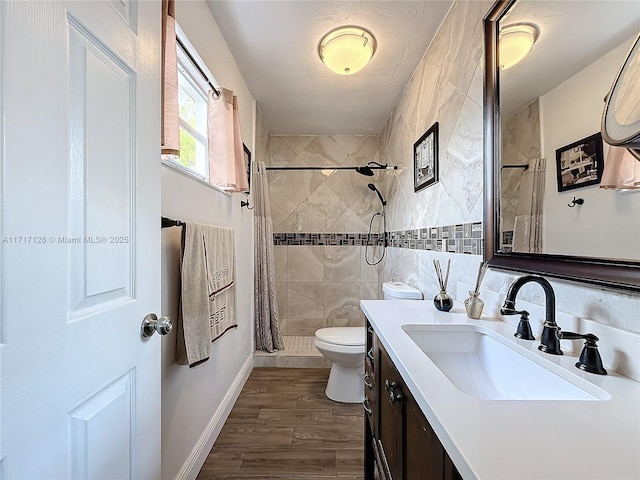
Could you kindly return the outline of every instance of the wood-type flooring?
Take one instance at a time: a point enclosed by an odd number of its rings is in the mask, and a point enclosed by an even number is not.
[[[361,404],[342,404],[329,400],[324,392],[330,369],[318,368],[254,368],[197,478],[201,480],[274,480],[364,479],[363,466],[363,409]]]

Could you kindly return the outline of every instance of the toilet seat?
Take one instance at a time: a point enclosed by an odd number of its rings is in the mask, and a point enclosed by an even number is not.
[[[364,344],[360,345],[344,345],[333,343],[323,341],[316,338],[314,343],[317,348],[322,352],[323,351],[331,352],[339,354],[356,355],[363,355],[365,351],[366,347]]]
[[[326,344],[346,347],[351,346],[363,347],[366,343],[366,333],[364,327],[331,327],[319,329],[315,333],[316,340]]]

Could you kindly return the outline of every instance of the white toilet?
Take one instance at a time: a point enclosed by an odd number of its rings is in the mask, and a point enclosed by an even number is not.
[[[366,336],[365,327],[330,327],[320,329],[315,332],[315,345],[318,349],[332,364],[328,383],[325,391],[328,398],[337,402],[346,403],[361,403],[364,394],[362,378],[364,371]],[[383,287],[384,300],[415,299],[422,299],[422,292],[401,282],[384,282]]]

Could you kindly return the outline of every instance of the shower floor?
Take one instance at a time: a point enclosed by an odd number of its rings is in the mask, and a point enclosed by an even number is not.
[[[330,367],[331,363],[323,357],[314,344],[314,336],[283,336],[285,350],[272,353],[264,351],[256,351],[254,354],[254,367],[315,368]]]

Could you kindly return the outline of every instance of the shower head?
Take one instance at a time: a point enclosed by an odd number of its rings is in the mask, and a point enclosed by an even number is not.
[[[386,169],[388,168],[388,164],[380,164],[379,162],[371,161],[366,164],[370,167],[373,166],[380,169]]]
[[[362,175],[367,176],[373,176],[374,174],[373,170],[368,166],[364,166],[360,167],[357,167],[355,168],[356,172]]]
[[[370,161],[365,166],[355,167],[356,172],[362,175],[369,176],[374,176],[374,170],[398,170],[398,166],[388,166],[388,164],[381,164],[374,161]],[[348,166],[344,168],[349,168]]]
[[[383,197],[381,193],[373,183],[369,183],[368,186],[369,189],[377,193],[378,196],[383,206],[385,206],[387,203]]]

